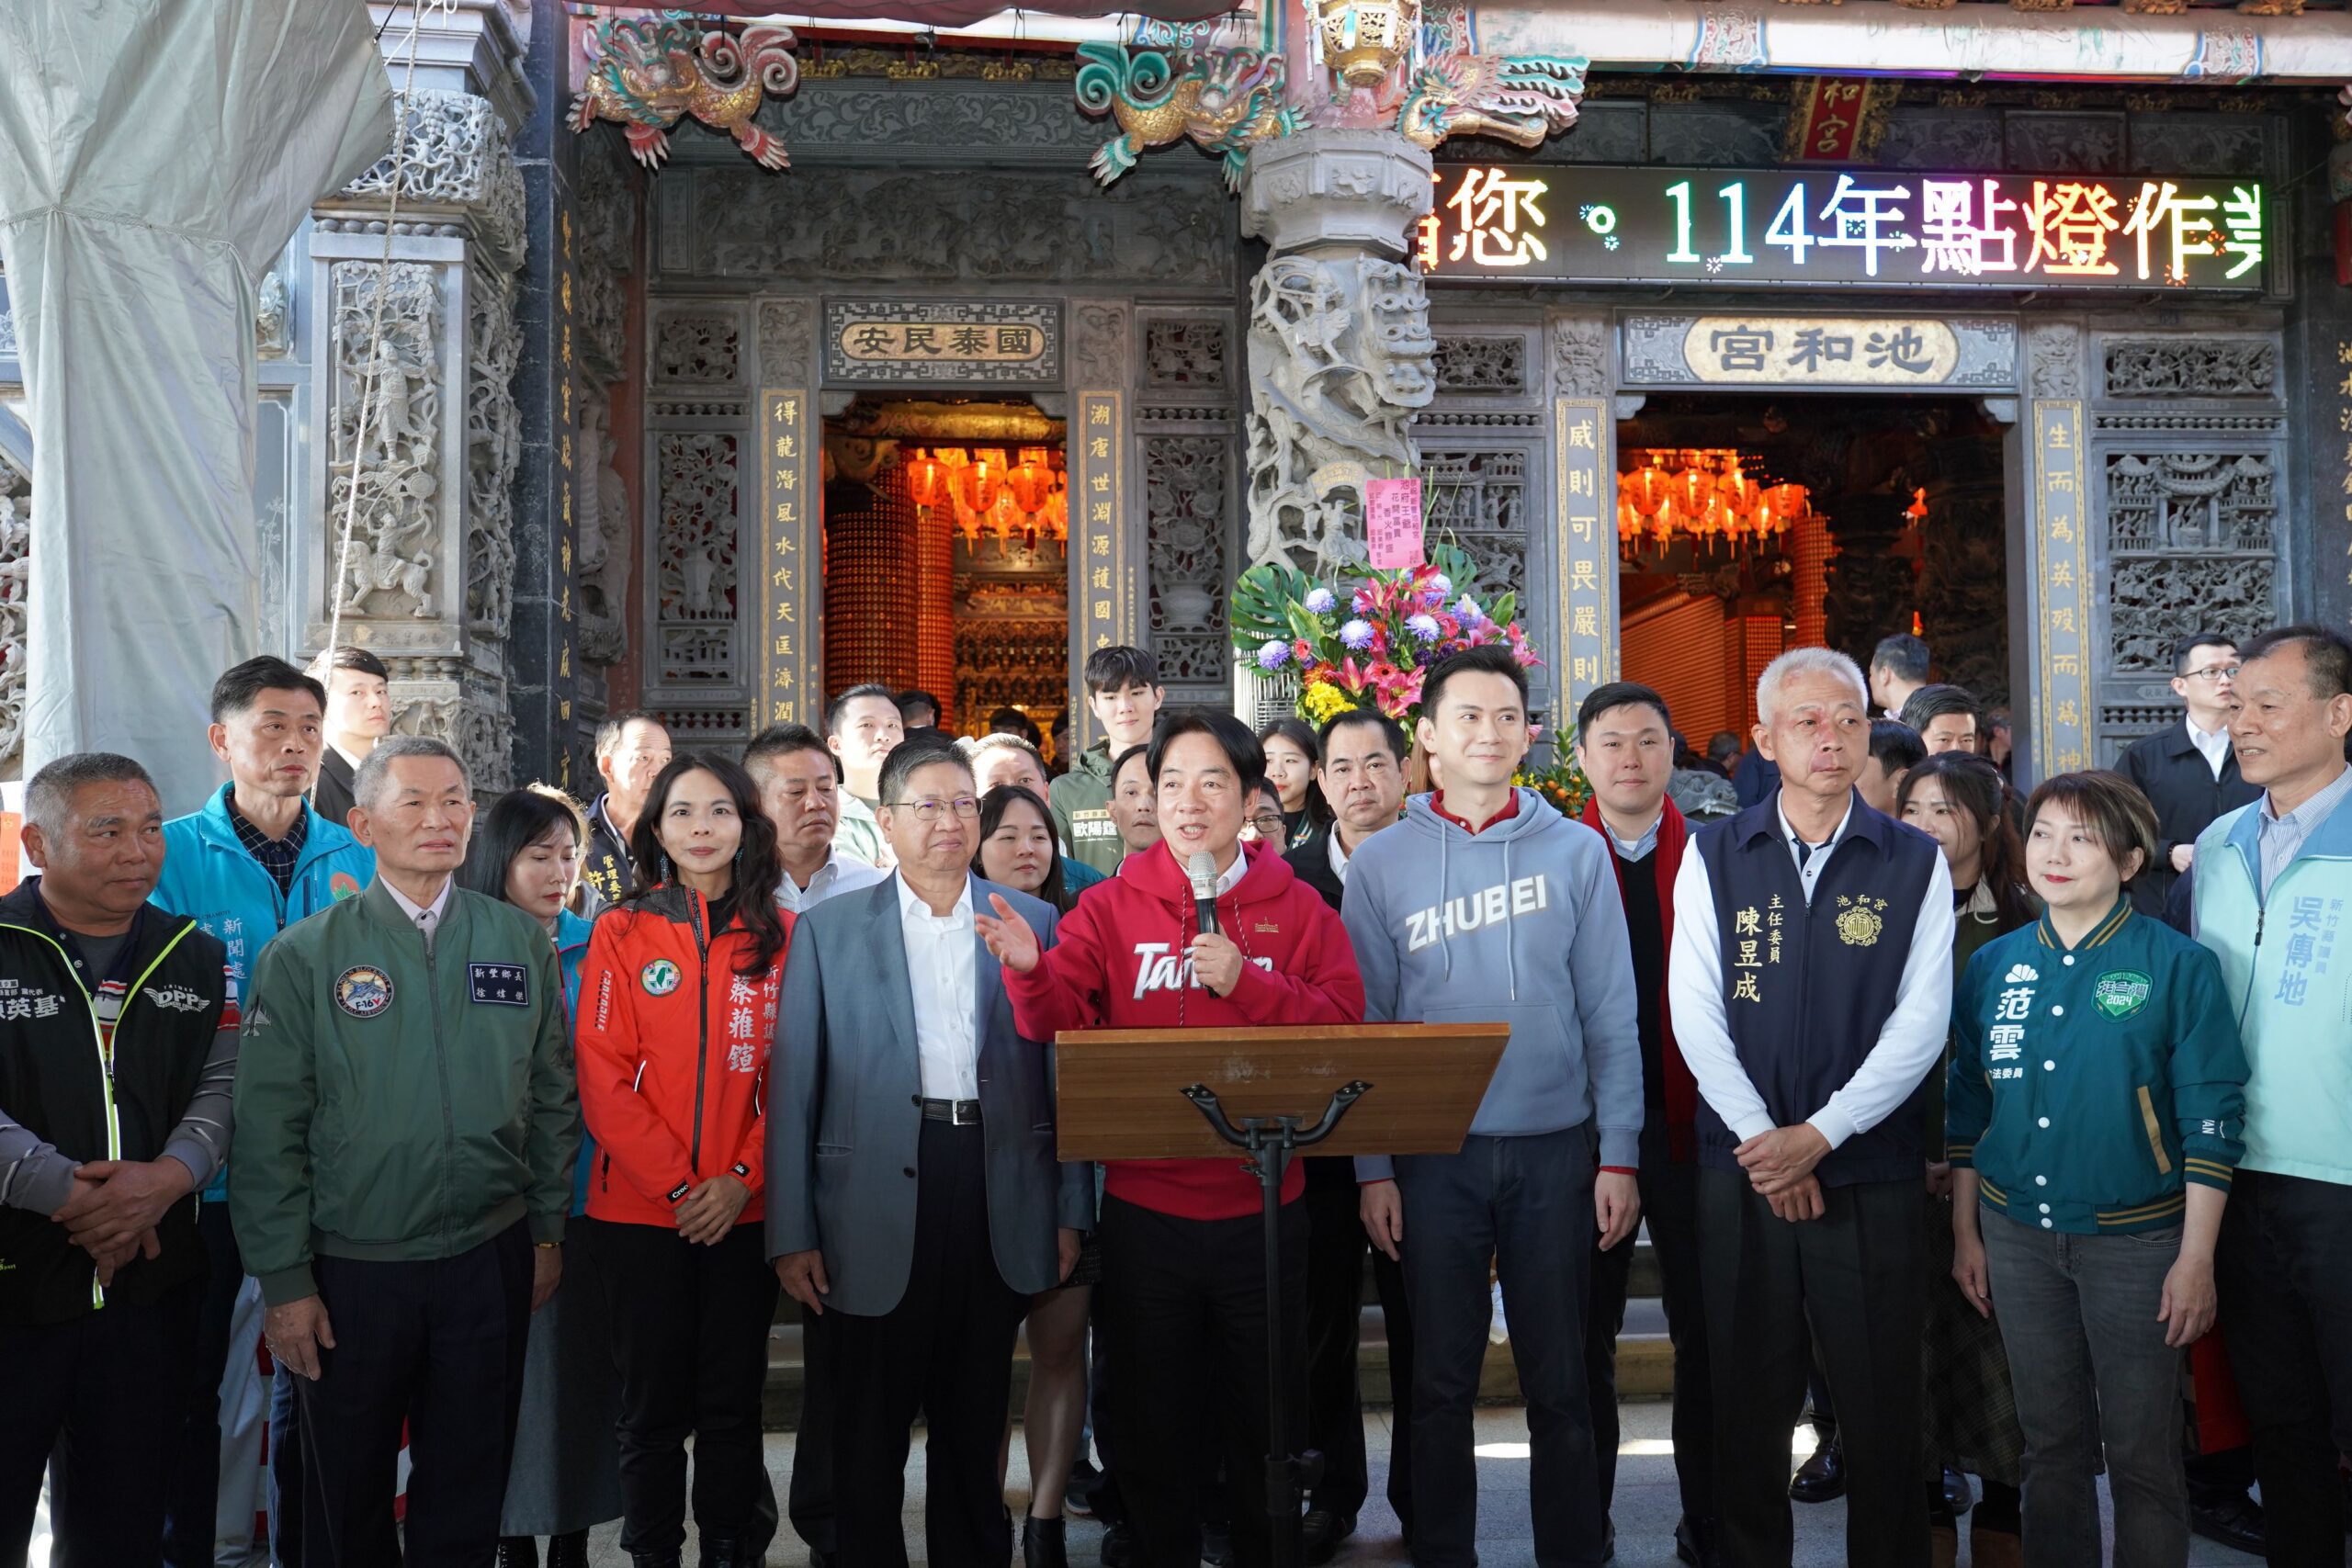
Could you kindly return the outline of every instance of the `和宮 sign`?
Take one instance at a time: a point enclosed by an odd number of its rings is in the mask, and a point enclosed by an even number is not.
[[[1889,171],[1665,169],[1584,165],[1442,165],[1418,247],[1423,271],[1437,278],[1712,284],[1725,287],[1842,283],[1879,288],[2264,291],[2270,203],[2263,182],[2208,177],[1939,175]]]

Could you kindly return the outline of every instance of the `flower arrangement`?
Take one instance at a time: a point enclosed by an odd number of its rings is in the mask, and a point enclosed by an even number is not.
[[[1593,793],[1589,781],[1574,761],[1574,751],[1568,730],[1565,728],[1555,735],[1554,746],[1557,761],[1544,768],[1521,770],[1512,780],[1515,784],[1533,789],[1564,815],[1572,818],[1579,817]]]
[[[1229,618],[1235,645],[1261,672],[1272,677],[1294,676],[1299,681],[1298,716],[1318,727],[1339,713],[1374,705],[1404,726],[1409,742],[1419,718],[1421,684],[1428,668],[1452,653],[1478,646],[1505,645],[1523,666],[1542,662],[1515,618],[1516,594],[1506,592],[1483,607],[1466,589],[1476,570],[1466,555],[1449,541],[1432,547],[1428,563],[1400,570],[1367,572],[1363,578],[1326,586],[1284,563],[1264,563],[1243,573],[1232,592]]]

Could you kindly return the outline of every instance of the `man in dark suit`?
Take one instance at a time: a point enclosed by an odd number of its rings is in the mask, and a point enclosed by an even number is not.
[[[1309,1236],[1307,1276],[1307,1445],[1325,1455],[1325,1472],[1310,1497],[1303,1527],[1304,1552],[1309,1564],[1327,1562],[1353,1530],[1370,1485],[1357,1380],[1362,1281],[1368,1239],[1358,1216],[1359,1193],[1352,1157],[1311,1156],[1305,1160]],[[1336,911],[1340,908],[1349,859],[1363,840],[1398,823],[1405,795],[1405,762],[1408,749],[1400,725],[1376,709],[1357,709],[1332,717],[1322,728],[1315,779],[1336,817],[1284,857],[1295,874]],[[1374,1275],[1387,1336],[1395,1421],[1386,1495],[1409,1541],[1412,1528],[1410,1424],[1406,1406],[1413,1371],[1413,1341],[1401,1264],[1373,1249]]]
[[[2220,632],[2199,631],[2176,645],[2171,689],[2187,705],[2184,716],[2125,750],[2118,769],[2150,799],[2158,819],[2158,859],[2132,884],[2131,893],[2138,910],[2162,919],[2174,882],[2192,865],[2197,838],[2217,817],[2256,799],[2261,791],[2241,780],[2228,733],[2238,659],[2233,639]]]
[[[825,1318],[835,1387],[859,1393],[835,1404],[832,1430],[840,1562],[904,1568],[903,1475],[913,1418],[926,1416],[930,1559],[1004,1568],[1012,1550],[997,1472],[1015,1335],[1033,1296],[1069,1276],[1094,1213],[1091,1167],[1057,1163],[1049,1046],[1018,1036],[998,963],[975,934],[974,915],[1000,897],[1050,947],[1057,921],[1050,906],[969,874],[978,812],[969,762],[945,740],[921,736],[894,749],[879,771],[877,818],[898,864],[887,882],[832,899],[800,918],[788,957],[774,1060],[785,1066],[768,1111],[768,1247],[786,1292]]]

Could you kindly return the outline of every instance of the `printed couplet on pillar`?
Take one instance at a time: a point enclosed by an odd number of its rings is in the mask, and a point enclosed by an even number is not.
[[[1126,471],[1123,392],[1082,389],[1075,394],[1067,459],[1069,475],[1069,592],[1073,629],[1072,698],[1073,734],[1093,731],[1080,673],[1085,657],[1099,648],[1138,643],[1129,577],[1132,569],[1124,529]]]
[[[2088,555],[2085,526],[2084,404],[2075,400],[2033,404],[2034,472],[2039,525],[2036,531],[2036,615],[2041,658],[2035,721],[2036,765],[2042,777],[2088,766],[2090,711]]]
[[[816,494],[818,456],[810,443],[812,394],[805,388],[763,390],[761,407],[761,501],[755,536],[765,540],[761,575],[756,728],[775,723],[815,723],[822,710],[819,637],[820,555]]]
[[[1609,401],[1601,399],[1555,399],[1555,463],[1559,537],[1558,570],[1561,586],[1558,669],[1562,679],[1558,713],[1572,716],[1587,693],[1616,678],[1616,546],[1613,512],[1604,512],[1602,498],[1615,499]]]

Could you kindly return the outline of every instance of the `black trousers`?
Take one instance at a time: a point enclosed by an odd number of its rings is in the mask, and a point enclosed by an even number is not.
[[[1655,1161],[1645,1158],[1638,1175],[1643,1214],[1660,1274],[1664,1307],[1674,1354],[1671,1433],[1681,1507],[1686,1516],[1709,1519],[1714,1516],[1713,1416],[1700,1273],[1696,1166],[1671,1164],[1661,1156]],[[1631,1238],[1611,1249],[1593,1251],[1592,1302],[1587,1333],[1587,1380],[1590,1394],[1600,1503],[1605,1514],[1611,1506],[1622,1431],[1616,1389],[1616,1346],[1623,1323],[1635,1246]]]
[[[693,1511],[703,1540],[742,1542],[756,1562],[772,1529],[760,1516],[760,1499],[774,1500],[763,1450],[762,1406],[768,1333],[780,1287],[764,1256],[763,1225],[741,1222],[714,1246],[690,1244],[670,1226],[593,1221],[579,1221],[602,1267],[621,1383],[618,1448],[624,1509],[621,1546],[628,1553],[664,1553],[683,1546],[688,1496],[686,1444],[694,1441]]]
[[[2242,1169],[2235,1176],[2216,1253],[2221,1319],[2241,1403],[2249,1420],[2264,1511],[2267,1562],[2283,1568],[2339,1568],[2346,1561],[2345,1493],[2338,1473],[2338,1454],[2352,1452],[2352,1187]]]
[[[987,1199],[986,1144],[983,1127],[925,1120],[919,1138],[913,1256],[904,1293],[891,1311],[875,1317],[831,1311],[825,1337],[836,1379],[832,1429],[838,1540],[842,1562],[852,1568],[905,1568],[904,1481],[912,1423],[919,1413],[926,1418],[926,1536],[929,1562],[964,1568],[1005,1568],[1012,1548],[996,1467],[999,1446],[1005,1431],[1014,1341],[1030,1300],[1004,1283],[994,1261]]]
[[[197,1226],[207,1253],[207,1272],[199,1298],[193,1351],[188,1364],[182,1430],[171,1461],[162,1560],[170,1568],[212,1568],[218,1523],[219,1464],[220,1452],[220,1391],[226,1371],[227,1348],[235,1305],[243,1280],[242,1262],[230,1223],[226,1202],[200,1203]]]
[[[1789,1436],[1804,1405],[1809,1338],[1821,1351],[1824,1373],[1835,1395],[1849,1477],[1847,1560],[1853,1568],[1922,1568],[1929,1561],[1926,1498],[1920,1484],[1925,1235],[1917,1178],[1824,1188],[1824,1217],[1796,1224],[1778,1219],[1742,1173],[1702,1168],[1698,1173],[1698,1212],[1702,1291],[1713,1382],[1718,1516],[1725,1561],[1733,1568],[1788,1568],[1793,1550],[1789,1480]]]
[[[172,1463],[182,1435],[175,1395],[190,1379],[202,1287],[194,1282],[154,1303],[134,1304],[119,1300],[61,1324],[0,1326],[0,1378],[5,1378],[5,1416],[0,1418],[0,1563],[25,1562],[44,1476],[53,1462],[58,1469],[51,1562],[56,1568],[107,1568],[155,1561],[164,1526]]]
[[[336,1345],[320,1352],[321,1377],[297,1380],[304,1456],[302,1568],[389,1568],[387,1547],[403,1425],[411,1461],[403,1532],[406,1568],[485,1568],[492,1562],[522,1387],[534,1262],[527,1229],[521,1224],[450,1258],[424,1262],[364,1261],[320,1257],[312,1267]]]
[[[788,1517],[796,1533],[810,1550],[812,1562],[834,1557],[838,1548],[834,1497],[831,1427],[835,1404],[832,1360],[824,1337],[837,1314],[820,1314],[795,1303],[802,1325],[804,1376],[801,1415],[795,1440],[787,1498]]]
[[[1217,1221],[1185,1220],[1106,1196],[1099,1221],[1103,1275],[1096,1300],[1112,1365],[1111,1416],[1124,1502],[1142,1568],[1196,1568],[1201,1559],[1201,1483],[1204,1456],[1222,1448],[1231,1534],[1238,1568],[1262,1568],[1272,1561],[1272,1539],[1264,1490],[1268,1398],[1262,1222],[1259,1214]],[[1302,1201],[1286,1206],[1281,1219],[1283,1325],[1293,1429],[1283,1440],[1295,1449],[1303,1427],[1307,1216]]]
[[[1371,1247],[1360,1215],[1360,1189],[1351,1157],[1329,1156],[1305,1159],[1309,1231],[1307,1303],[1307,1444],[1325,1457],[1324,1479],[1313,1493],[1309,1506],[1351,1516],[1359,1513],[1370,1491],[1360,1391],[1359,1346],[1364,1259],[1369,1252],[1387,1336],[1393,1414],[1386,1496],[1408,1537],[1412,1523],[1409,1385],[1413,1370],[1412,1326],[1401,1265]]]

